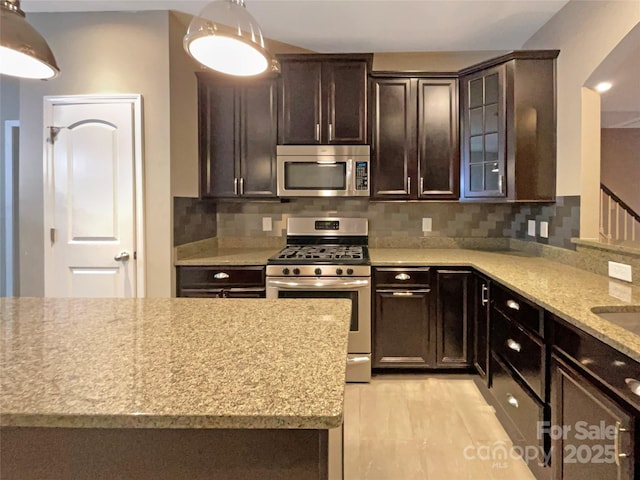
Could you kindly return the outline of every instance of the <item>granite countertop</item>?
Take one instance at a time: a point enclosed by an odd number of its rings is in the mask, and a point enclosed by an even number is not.
[[[265,265],[270,257],[279,252],[281,248],[216,248],[190,257],[177,259],[174,263],[177,266],[201,266],[224,265]]]
[[[350,308],[349,300],[181,299],[90,299],[2,298],[0,302],[1,325],[0,426],[15,426],[114,428],[290,428],[325,429],[339,426],[342,421]]]
[[[533,257],[517,252],[491,252],[456,249],[411,249],[375,248],[370,250],[371,263],[376,266],[419,265],[456,266],[470,266],[483,273],[574,325],[589,333],[634,359],[640,362],[640,336],[600,317],[590,310],[594,307],[610,306],[621,310],[640,305],[640,287],[614,280],[573,267],[538,257]]]

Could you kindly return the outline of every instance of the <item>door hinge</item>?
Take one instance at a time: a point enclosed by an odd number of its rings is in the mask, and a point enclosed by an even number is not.
[[[64,127],[48,126],[49,132],[50,130],[50,135],[48,139],[47,138],[47,143],[54,144],[60,131],[61,130],[69,127]]]
[[[52,245],[55,243],[56,239],[56,229],[54,228],[50,228],[50,241]]]
[[[136,260],[137,260],[137,251],[134,251],[133,254],[133,259]]]

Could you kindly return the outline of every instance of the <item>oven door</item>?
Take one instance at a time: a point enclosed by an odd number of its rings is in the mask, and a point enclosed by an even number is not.
[[[370,380],[371,370],[371,279],[366,277],[335,278],[305,277],[301,278],[281,277],[267,277],[266,282],[266,297],[271,299],[280,298],[331,298],[350,299],[352,303],[352,314],[350,328],[348,349],[349,355],[347,373],[347,381],[366,382]]]

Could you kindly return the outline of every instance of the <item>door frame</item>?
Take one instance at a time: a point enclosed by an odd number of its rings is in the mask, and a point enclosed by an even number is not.
[[[4,140],[3,165],[4,169],[3,202],[4,209],[3,216],[3,225],[0,229],[4,237],[4,251],[0,253],[4,260],[5,270],[2,274],[4,287],[0,289],[0,296],[16,296],[18,283],[17,274],[18,259],[16,249],[18,244],[17,237],[17,217],[18,205],[17,182],[17,166],[14,162],[18,146],[13,143],[13,130],[20,128],[20,120],[4,120]]]
[[[135,234],[136,269],[136,298],[146,297],[146,266],[144,226],[144,181],[142,99],[142,94],[114,94],[112,95],[79,95],[45,96],[43,102],[44,121],[43,126],[43,140],[44,144],[43,153],[44,236],[43,241],[44,247],[45,289],[46,294],[48,281],[46,272],[52,272],[53,262],[50,245],[49,230],[53,224],[54,218],[53,183],[53,144],[50,140],[49,126],[53,126],[53,114],[55,106],[88,103],[130,103],[133,108],[133,142],[134,168]]]

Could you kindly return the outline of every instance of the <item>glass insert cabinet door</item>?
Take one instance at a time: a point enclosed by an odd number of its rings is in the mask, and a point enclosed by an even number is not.
[[[463,153],[464,177],[464,196],[469,198],[478,197],[504,197],[506,188],[505,181],[505,136],[504,67],[500,66],[466,77],[464,83],[464,130]]]

